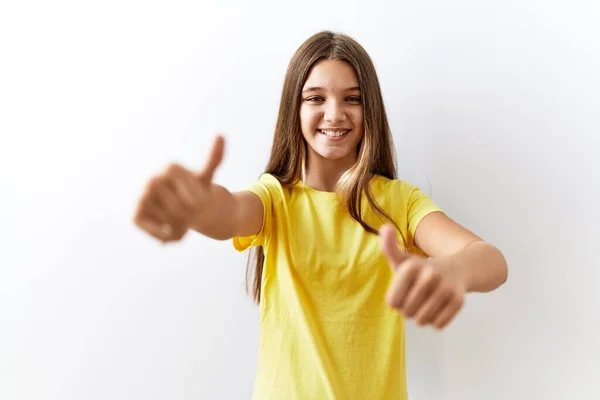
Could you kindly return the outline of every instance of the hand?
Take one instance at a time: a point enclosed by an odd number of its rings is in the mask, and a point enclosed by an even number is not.
[[[414,318],[418,325],[425,325],[430,324],[437,329],[443,329],[457,314],[462,307],[466,290],[463,282],[452,274],[446,266],[436,259],[428,259],[418,256],[411,256],[401,251],[397,242],[395,228],[390,225],[385,225],[380,230],[382,245],[382,250],[395,274],[386,296],[386,300],[390,306],[400,311],[408,318]]]
[[[191,172],[177,164],[171,164],[160,174],[150,179],[140,200],[134,218],[135,224],[162,242],[177,241],[183,238],[189,228],[210,214],[210,188],[214,172],[222,160],[224,149],[224,138],[218,135],[214,142],[207,161],[203,169],[198,173]]]

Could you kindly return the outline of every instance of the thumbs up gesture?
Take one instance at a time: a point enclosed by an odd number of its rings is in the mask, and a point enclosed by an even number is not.
[[[177,164],[171,164],[161,173],[151,178],[147,184],[136,209],[134,220],[135,224],[157,239],[163,242],[176,241],[182,239],[190,227],[194,226],[198,221],[210,216],[210,212],[215,201],[211,193],[211,186],[213,174],[221,162],[224,150],[224,137],[218,136],[214,141],[204,168],[198,172],[191,172]]]
[[[395,274],[386,295],[386,301],[393,308],[403,313],[405,317],[414,319],[418,325],[431,325],[437,329],[443,329],[457,314],[462,307],[466,290],[464,284],[457,278],[452,275],[449,270],[436,259],[428,259],[418,256],[410,256],[400,250],[396,237],[395,228],[390,225],[384,225],[380,230],[382,250]]]

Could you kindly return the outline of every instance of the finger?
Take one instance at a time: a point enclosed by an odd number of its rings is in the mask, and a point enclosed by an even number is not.
[[[137,209],[134,218],[138,219],[137,218],[142,215],[150,215],[154,219],[161,221],[168,221],[170,218],[163,206],[158,196],[156,187],[155,190],[147,190],[141,198]]]
[[[396,273],[386,295],[386,300],[391,307],[398,309],[402,309],[407,295],[418,277],[419,267],[418,263],[415,261],[408,260],[403,263],[403,267]]]
[[[163,220],[169,220],[181,213],[180,209],[182,206],[180,201],[175,194],[169,175],[166,172],[154,177],[150,180],[142,197],[140,203],[140,209],[143,210],[150,204],[154,205],[153,209],[156,211],[156,216]],[[161,208],[162,212],[157,210],[157,208]],[[165,217],[164,212],[168,215]]]
[[[187,219],[192,212],[192,210],[187,207],[175,192],[173,182],[167,178],[163,183],[156,195],[160,203],[171,219]]]
[[[148,233],[155,238],[162,242],[166,242],[170,239],[172,232],[172,228],[170,224],[163,222],[157,220],[151,216],[147,214],[143,214],[136,218],[135,223],[139,227]]]
[[[167,213],[163,207],[156,201],[151,201],[150,199],[144,203],[141,207],[139,213],[141,214],[145,214],[152,217],[154,219],[161,222],[168,222],[171,218]]]
[[[446,290],[439,286],[415,313],[415,322],[419,325],[425,325],[433,321],[451,300],[451,294]]]
[[[173,164],[168,167],[167,172],[168,176],[171,178],[170,181],[176,194],[188,210],[193,210],[195,205],[195,200],[192,189],[190,186],[190,173],[182,167],[176,164]]]
[[[434,320],[433,325],[436,329],[442,329],[446,327],[456,316],[462,307],[464,300],[461,298],[456,298],[449,302]]]
[[[396,232],[394,227],[390,224],[386,224],[381,227],[379,231],[381,238],[381,245],[382,251],[386,258],[387,258],[391,268],[395,271],[399,265],[409,257],[409,255],[401,251],[397,241]]]
[[[441,281],[441,275],[433,270],[432,268],[426,266],[421,269],[420,273],[415,283],[408,293],[403,306],[403,313],[408,317],[413,317],[423,304],[430,300],[432,294],[437,294],[435,292]]]
[[[208,184],[212,181],[214,173],[217,167],[218,167],[222,160],[224,152],[224,140],[223,136],[219,135],[215,138],[213,143],[206,163],[203,168],[198,175],[198,177],[203,184]]]
[[[194,208],[193,206],[194,211],[198,211],[196,209],[201,202],[205,192],[202,187],[198,182],[197,176],[195,174],[187,172],[184,176],[186,183],[186,187],[190,193],[190,195],[193,200]]]

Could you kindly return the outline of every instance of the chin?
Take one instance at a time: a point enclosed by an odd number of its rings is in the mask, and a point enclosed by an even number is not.
[[[350,150],[342,151],[338,151],[341,149],[336,149],[332,151],[331,149],[320,149],[316,151],[318,155],[325,159],[333,161],[337,161],[345,159],[354,155],[352,153]]]

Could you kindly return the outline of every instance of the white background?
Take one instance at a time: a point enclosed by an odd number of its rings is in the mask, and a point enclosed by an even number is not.
[[[296,47],[318,30],[331,29],[351,34],[367,49],[376,64],[398,152],[401,178],[421,186],[454,218],[502,249],[510,263],[509,282],[495,293],[469,295],[463,311],[448,329],[440,333],[407,323],[409,391],[412,399],[600,399],[600,254],[600,120],[599,115],[600,11],[596,1],[392,1],[215,2],[121,1],[4,2],[0,8],[0,399],[89,399],[248,399],[252,394],[258,347],[258,310],[244,293],[245,254],[236,253],[229,242],[216,242],[192,233],[176,245],[162,246],[134,227],[130,219],[146,180],[172,160],[198,168],[216,131],[227,134],[226,158],[215,180],[235,191],[259,176],[267,162],[285,68]]]

